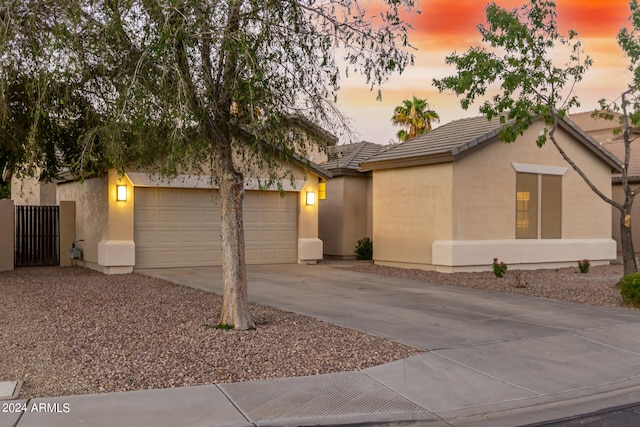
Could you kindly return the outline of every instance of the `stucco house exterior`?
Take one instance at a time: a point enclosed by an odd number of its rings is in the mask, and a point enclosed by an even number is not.
[[[221,264],[220,221],[220,202],[216,185],[211,182],[210,174],[196,175],[179,175],[169,181],[158,175],[137,170],[128,170],[123,174],[110,170],[102,176],[81,181],[68,180],[44,186],[36,180],[13,177],[12,198],[16,205],[64,204],[69,201],[75,203],[75,231],[73,240],[77,241],[82,254],[77,264],[109,274],[129,273],[135,269],[151,268],[216,266]],[[303,263],[314,263],[323,257],[322,242],[318,236],[318,183],[329,179],[331,174],[310,160],[295,155],[289,164],[282,164],[281,169],[291,170],[294,179],[283,179],[279,188],[276,184],[264,189],[268,173],[259,171],[245,172],[245,196],[243,202],[246,260],[248,264]],[[319,150],[309,155],[322,160],[326,159]],[[61,245],[60,253],[68,257],[70,248]],[[334,136],[326,144],[335,144]]]
[[[364,141],[356,143],[340,145],[330,148],[327,161],[319,165],[332,173],[332,177],[326,184],[326,198],[319,201],[319,238],[323,241],[324,253],[325,258],[344,259],[355,259],[354,251],[358,240],[372,235],[373,220],[372,215],[372,175],[370,171],[363,171],[359,164],[387,148],[381,145]]]
[[[570,115],[573,121],[605,148],[619,159],[624,159],[625,151],[623,136],[614,134],[614,129],[621,127],[618,120],[619,114],[614,114],[615,118],[613,121],[591,117],[591,112],[583,112]],[[630,154],[628,177],[633,189],[640,186],[640,147],[632,143]],[[640,199],[636,198],[631,212],[634,249],[637,255],[640,254],[640,203]],[[617,244],[617,251],[619,255],[622,251],[620,233],[620,211],[612,206],[612,235]],[[624,202],[624,194],[619,173],[614,173],[612,179],[613,187],[612,191],[613,199],[620,202]],[[638,130],[634,130],[633,139],[638,137]]]
[[[529,269],[576,265],[577,260],[588,258],[594,264],[605,264],[616,257],[615,241],[611,238],[611,208],[594,194],[578,175],[562,158],[550,141],[540,149],[534,142],[544,127],[542,121],[535,122],[515,143],[505,144],[498,139],[499,123],[482,117],[456,120],[381,153],[360,164],[363,170],[372,172],[374,263],[384,265],[451,272],[489,270],[494,257],[514,268]],[[611,194],[611,173],[619,168],[616,158],[570,120],[561,121],[556,136],[565,150],[587,173],[595,184],[606,194]]]

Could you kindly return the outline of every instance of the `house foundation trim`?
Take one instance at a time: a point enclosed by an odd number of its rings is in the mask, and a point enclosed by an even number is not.
[[[435,241],[432,246],[432,265],[439,271],[447,272],[460,271],[481,271],[490,270],[494,257],[514,268],[523,269],[553,268],[575,266],[578,260],[589,259],[592,265],[608,264],[610,260],[616,259],[616,242],[612,239],[513,239],[511,240],[481,240],[459,241]]]
[[[298,262],[302,264],[316,264],[318,260],[323,259],[323,242],[318,238],[298,238]]]
[[[103,273],[108,274],[127,274],[132,272],[135,264],[135,243],[131,240],[101,240],[98,244],[98,263]]]

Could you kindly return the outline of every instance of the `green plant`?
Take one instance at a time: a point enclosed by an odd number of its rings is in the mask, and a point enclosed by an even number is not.
[[[230,330],[234,329],[234,326],[232,325],[220,323],[219,323],[215,325],[207,324],[201,325],[206,329],[213,329],[226,330]]]
[[[365,237],[357,241],[357,245],[355,249],[356,260],[371,260],[373,255],[373,243],[369,237]]]
[[[494,257],[492,267],[494,275],[499,278],[503,277],[506,272],[508,268],[508,266],[503,262],[499,262],[498,264],[498,258],[495,258]]]
[[[234,329],[234,326],[229,324],[221,323],[220,323],[216,325],[215,328],[221,330],[229,330]]]
[[[624,303],[629,305],[640,306],[640,273],[631,273],[633,274],[628,274],[623,277],[620,282],[620,290]]]
[[[589,271],[590,265],[590,261],[587,259],[583,259],[585,260],[579,260],[578,262],[578,266],[581,273],[588,273]]]

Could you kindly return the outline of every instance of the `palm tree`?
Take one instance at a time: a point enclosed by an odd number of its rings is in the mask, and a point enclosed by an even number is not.
[[[408,130],[403,129],[397,132],[398,139],[402,142],[429,131],[432,129],[432,122],[439,122],[439,115],[433,110],[429,109],[429,105],[426,99],[419,99],[413,96],[412,100],[404,100],[402,105],[396,107],[392,119],[393,124],[408,127]]]

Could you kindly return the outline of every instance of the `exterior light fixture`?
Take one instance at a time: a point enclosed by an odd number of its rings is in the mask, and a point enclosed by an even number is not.
[[[127,186],[125,185],[118,185],[116,186],[117,190],[117,195],[116,200],[119,201],[126,201],[127,199]]]
[[[326,184],[325,182],[322,182],[318,183],[318,199],[321,200],[325,200],[326,198]]]
[[[306,192],[306,205],[311,206],[315,205],[315,193],[310,191],[311,192]]]

